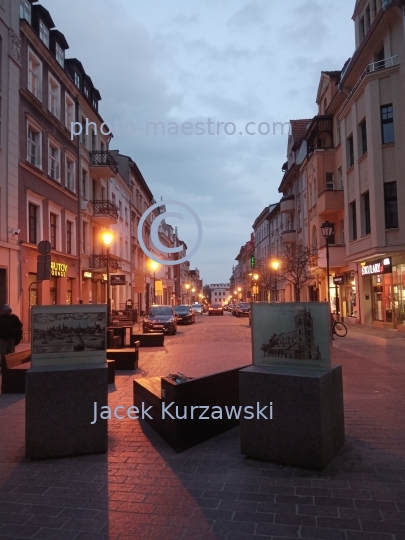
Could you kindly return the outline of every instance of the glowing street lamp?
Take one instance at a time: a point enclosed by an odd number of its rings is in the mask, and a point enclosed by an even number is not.
[[[326,243],[326,251],[327,273],[327,289],[329,308],[330,306],[330,291],[329,268],[329,240],[333,233],[333,224],[332,224],[327,221],[321,225],[321,231],[323,236],[324,236]]]
[[[102,239],[106,249],[106,255],[107,277],[107,327],[109,327],[111,323],[111,309],[110,286],[109,263],[110,250],[110,246],[114,236],[112,232],[107,230],[102,233]]]
[[[272,260],[270,264],[271,266],[274,271],[274,281],[275,297],[275,301],[277,301],[277,276],[278,278],[277,274],[280,264],[280,262],[276,260]]]
[[[185,287],[187,291],[187,302],[189,305],[189,294],[190,284],[186,283],[188,284],[185,284]]]
[[[150,268],[153,272],[154,276],[154,288],[153,299],[154,297],[153,303],[156,304],[156,286],[155,288],[156,282],[156,278],[155,273],[156,275],[156,270],[158,269],[159,265],[160,264],[153,260],[151,260],[149,264]]]

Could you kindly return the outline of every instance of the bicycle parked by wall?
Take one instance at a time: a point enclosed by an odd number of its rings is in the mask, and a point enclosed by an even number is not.
[[[347,334],[347,329],[346,325],[342,322],[335,320],[332,315],[332,333],[340,337],[345,337]]]

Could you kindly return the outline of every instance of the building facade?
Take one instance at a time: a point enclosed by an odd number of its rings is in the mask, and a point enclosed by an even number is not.
[[[19,75],[21,64],[21,41],[19,35],[19,4],[13,0],[6,0],[0,4],[0,172],[0,308],[6,303],[10,304],[15,314],[21,317],[21,302],[20,247],[19,243],[21,228],[18,218],[18,162],[19,128],[18,118],[19,102]]]
[[[220,283],[216,284],[209,284],[210,292],[211,296],[210,301],[211,304],[219,304],[223,305],[228,303],[228,299],[230,294],[230,283]]]

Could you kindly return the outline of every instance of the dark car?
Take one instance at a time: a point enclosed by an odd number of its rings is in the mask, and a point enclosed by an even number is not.
[[[143,325],[143,333],[152,332],[164,332],[170,334],[175,335],[177,331],[177,324],[176,315],[171,306],[165,305],[157,305],[151,307],[144,316]]]
[[[208,309],[208,315],[223,315],[223,309],[222,305],[218,304],[212,304]]]
[[[190,305],[178,305],[173,308],[176,315],[177,321],[179,323],[191,324],[195,322],[195,313]]]
[[[236,308],[236,315],[237,317],[248,316],[251,308],[249,303],[239,303],[239,304]]]

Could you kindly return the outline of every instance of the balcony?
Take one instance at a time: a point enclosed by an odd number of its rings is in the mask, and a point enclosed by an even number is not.
[[[283,197],[280,201],[280,211],[283,213],[294,213],[295,211],[295,195],[290,195],[286,197]]]
[[[90,270],[94,272],[105,273],[107,272],[107,258],[106,254],[91,254],[89,264]],[[118,260],[114,259],[110,254],[109,261],[109,272],[113,273],[117,272],[118,268]]]
[[[118,168],[117,163],[112,156],[109,151],[91,151],[90,154],[90,167],[91,173],[93,178],[98,179],[109,178],[114,175],[118,172]]]
[[[296,230],[286,230],[288,231],[284,231],[281,233],[281,237],[284,243],[287,244],[291,244],[296,242]]]
[[[330,268],[335,268],[342,267],[346,265],[345,259],[346,255],[346,246],[339,244],[333,245],[329,245],[329,264]],[[324,246],[318,250],[318,266],[323,269],[326,269],[327,265],[326,260],[326,246]]]
[[[330,214],[336,213],[337,211],[344,210],[344,194],[343,190],[324,190],[319,193],[317,204],[317,209],[318,215],[322,216],[326,216]]]
[[[108,226],[112,224],[116,224],[118,220],[118,208],[113,202],[105,200],[96,200],[92,202],[93,206],[93,219],[97,220],[100,225]]]

